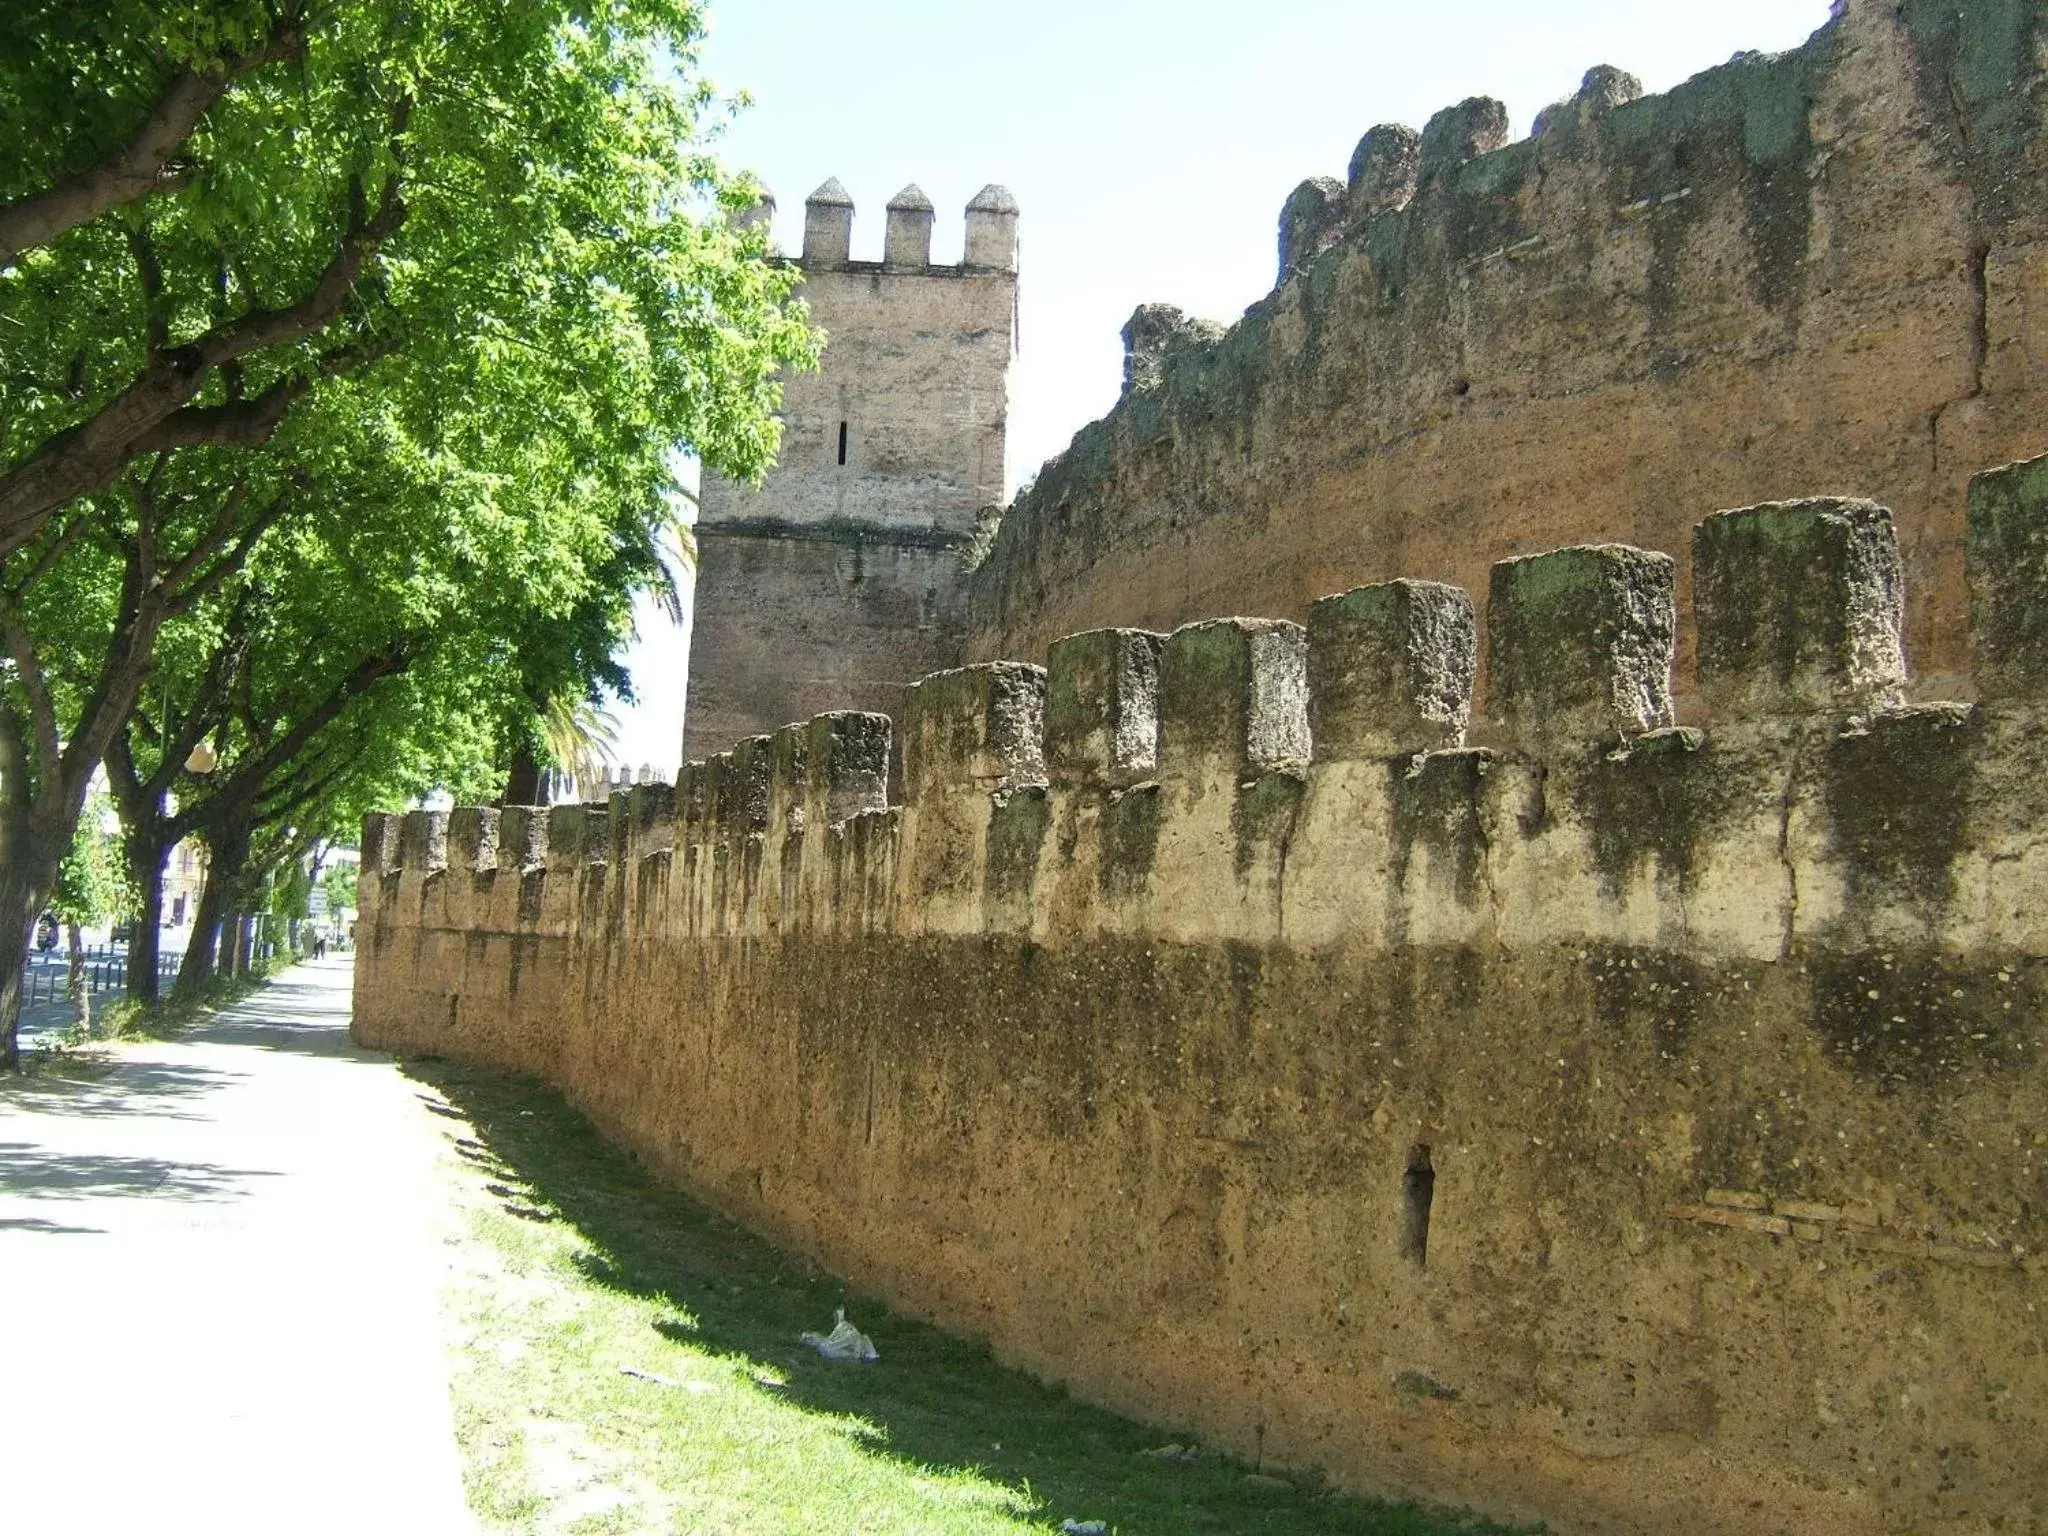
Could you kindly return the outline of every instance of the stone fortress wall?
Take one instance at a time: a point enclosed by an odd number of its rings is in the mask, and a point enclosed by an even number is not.
[[[930,262],[934,207],[913,184],[889,203],[882,262],[851,259],[854,205],[834,179],[807,200],[800,293],[829,340],[820,371],[785,377],[780,460],[757,490],[705,475],[696,530],[698,558],[684,758],[702,756],[746,735],[829,708],[895,709],[909,680],[959,660],[966,627],[962,553],[1003,497],[1008,370],[1014,349],[1017,205],[1002,187],[986,187],[966,208],[963,260],[955,266]]]
[[[1000,661],[925,677],[904,701],[902,801],[889,803],[890,721],[836,712],[759,737],[597,806],[373,817],[366,828],[355,1033],[368,1046],[460,1056],[542,1074],[657,1169],[881,1294],[1100,1400],[1277,1466],[1317,1465],[1348,1486],[1437,1497],[1582,1533],[2048,1531],[2048,1137],[2042,1009],[2048,990],[2048,459],[1977,480],[1967,518],[1973,701],[1910,703],[1900,622],[1916,605],[1889,513],[1868,501],[1781,503],[1708,517],[1686,561],[1604,543],[1494,565],[1482,627],[1464,590],[1395,580],[1316,602],[1306,623],[1242,619],[1064,637],[1040,667]],[[1689,586],[1700,727],[1673,724],[1679,588]]]
[[[1745,55],[1654,98],[1614,69],[1591,71],[1579,96],[1544,113],[1532,138],[1509,144],[1501,104],[1476,98],[1437,115],[1423,130],[1377,127],[1359,145],[1346,181],[1305,181],[1282,211],[1280,284],[1226,333],[1153,306],[1133,317],[1125,398],[1039,474],[1009,510],[967,599],[969,659],[1035,656],[1059,635],[1110,624],[1163,628],[1219,611],[1303,617],[1316,595],[1402,575],[1478,587],[1494,560],[1584,540],[1676,548],[1701,510],[1835,490],[1879,497],[1894,509],[1912,591],[1906,639],[1929,697],[1969,687],[1962,551],[1964,484],[1974,471],[2048,448],[2048,137],[2041,128],[2048,11],[2038,0],[1850,0],[1803,48],[1777,56]],[[1694,707],[1690,653],[1680,649],[1680,709]]]

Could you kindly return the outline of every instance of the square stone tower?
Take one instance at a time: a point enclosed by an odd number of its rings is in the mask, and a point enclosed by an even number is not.
[[[1008,373],[1015,344],[1017,206],[1004,187],[985,187],[967,207],[964,259],[957,267],[930,263],[934,205],[912,184],[888,204],[883,261],[850,259],[853,201],[835,178],[807,200],[800,291],[827,340],[820,371],[784,378],[782,454],[757,491],[705,474],[696,529],[698,565],[683,750],[686,761],[721,751],[737,740],[832,708],[896,712],[904,684],[961,660],[964,551],[1004,493]]]

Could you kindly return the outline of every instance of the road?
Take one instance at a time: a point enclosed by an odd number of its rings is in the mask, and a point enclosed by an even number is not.
[[[45,1040],[54,1042],[71,1028],[76,1012],[67,994],[69,963],[67,952],[61,943],[54,949],[32,951],[24,967],[24,999],[33,997],[36,1001],[24,1003],[19,1024],[19,1039],[26,1050]],[[94,1013],[125,995],[125,979],[121,969],[125,963],[126,944],[94,945],[87,961],[88,972],[98,972],[99,990],[90,994]],[[165,930],[166,944],[161,954],[174,969],[160,983],[167,991],[175,977],[175,965],[184,948],[177,930]]]
[[[471,1536],[452,1431],[439,1303],[450,1210],[435,1168],[436,1132],[418,1091],[383,1057],[353,1049],[346,1037],[350,962],[340,956],[304,965],[177,1042],[115,1046],[100,1077],[0,1079],[0,1274],[8,1288],[10,1328],[0,1343],[0,1439],[7,1465],[0,1529],[23,1536],[130,1536],[171,1532]]]

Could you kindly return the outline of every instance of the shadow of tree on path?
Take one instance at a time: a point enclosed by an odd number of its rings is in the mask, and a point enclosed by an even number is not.
[[[31,1143],[0,1142],[0,1193],[28,1199],[72,1199],[135,1196],[191,1201],[223,1201],[243,1197],[248,1180],[274,1176],[270,1170],[228,1168],[213,1164],[140,1157],[52,1153]]]
[[[190,1121],[213,1119],[202,1101],[213,1092],[243,1080],[245,1074],[211,1067],[88,1056],[28,1077],[0,1080],[0,1103],[25,1113],[86,1118],[124,1118],[138,1115]]]

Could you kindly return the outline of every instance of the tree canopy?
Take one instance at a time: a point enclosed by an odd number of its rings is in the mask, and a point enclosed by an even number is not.
[[[373,793],[400,798],[441,782],[475,790],[519,745],[536,746],[550,709],[625,682],[611,657],[636,592],[664,581],[658,552],[677,508],[670,466],[678,446],[735,479],[758,476],[777,446],[775,370],[814,361],[817,342],[757,232],[727,223],[754,192],[701,150],[718,102],[695,77],[699,8],[677,0],[171,0],[27,0],[0,46],[0,128],[21,151],[0,162],[0,632],[0,870],[0,1008],[0,1034],[12,1035],[5,966],[19,912],[44,899],[98,758],[118,740],[137,784],[183,815],[242,796],[241,819],[305,834]],[[184,750],[203,735],[222,758],[211,783],[181,782]]]
[[[808,347],[800,321],[780,305],[787,280],[764,262],[737,259],[749,238],[703,216],[707,204],[745,197],[694,144],[714,103],[705,89],[680,84],[701,32],[697,7],[674,0],[514,0],[480,9],[474,0],[280,0],[222,5],[30,1],[0,62],[0,129],[23,148],[0,173],[0,247],[20,246],[0,275],[8,363],[0,382],[0,550],[18,547],[65,501],[108,487],[126,463],[168,448],[262,445],[314,384],[405,348],[446,367],[474,356],[474,342],[527,351],[549,388],[534,403],[585,419],[668,407],[660,426],[722,472],[752,476],[773,452],[773,370]]]

